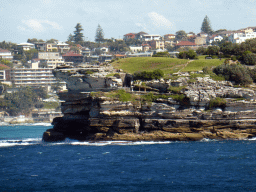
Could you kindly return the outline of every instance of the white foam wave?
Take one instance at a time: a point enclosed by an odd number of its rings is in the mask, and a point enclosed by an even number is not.
[[[251,141],[255,141],[256,139],[256,137],[254,137],[247,140]]]
[[[3,147],[21,146],[32,145],[34,145],[42,143],[42,139],[40,138],[26,138],[28,139],[18,140],[11,139],[9,140],[0,140],[0,148]]]
[[[10,124],[6,122],[0,122],[0,126],[45,126],[48,127],[53,125],[50,123],[24,123],[14,124]]]

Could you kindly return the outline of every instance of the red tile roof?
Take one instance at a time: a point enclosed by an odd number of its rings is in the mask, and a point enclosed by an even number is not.
[[[1,53],[6,52],[11,52],[8,50],[0,48],[0,51]]]
[[[135,34],[133,33],[129,33],[124,35],[125,36],[133,36],[134,35],[135,37]]]
[[[79,44],[77,44],[77,47],[81,49],[83,47]]]
[[[81,56],[83,55],[75,53],[72,51],[67,53],[61,56],[66,57],[74,56],[72,57]]]
[[[188,41],[182,41],[178,43],[177,42],[176,46],[196,46],[196,44],[192,42]]]

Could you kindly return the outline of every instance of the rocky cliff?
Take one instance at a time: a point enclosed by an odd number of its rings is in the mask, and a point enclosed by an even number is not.
[[[125,91],[120,92],[116,91],[110,92],[110,89],[119,90],[127,77],[120,75],[119,77],[122,81],[112,78],[111,82],[106,84],[108,77],[106,76],[88,75],[87,73],[81,74],[81,69],[79,73],[74,73],[59,71],[56,72],[58,76],[67,81],[69,81],[68,86],[69,91],[59,94],[60,99],[64,101],[61,106],[64,116],[56,118],[52,122],[53,128],[46,131],[43,135],[43,141],[60,141],[66,138],[76,139],[82,141],[118,140],[135,141],[143,140],[146,141],[191,141],[200,140],[204,138],[215,139],[244,139],[251,138],[256,136],[256,113],[255,108],[256,104],[253,99],[254,95],[254,91],[250,89],[233,88],[229,83],[222,82],[221,85],[208,79],[198,79],[196,83],[190,84],[183,91],[185,98],[192,101],[185,105],[172,98],[169,93],[161,95],[157,92],[153,93],[160,96],[152,100],[148,99],[148,93],[144,91],[153,90],[160,88],[166,90],[166,84],[176,83],[174,82],[157,82],[145,83],[147,85],[143,92],[139,91],[133,91],[129,88]],[[207,110],[207,96],[214,97],[219,94],[232,94],[232,97],[249,97],[249,101],[233,99],[227,99],[226,107],[224,110],[218,109]],[[121,82],[113,86],[114,82]],[[79,86],[75,87],[77,81]],[[90,91],[97,91],[96,93]],[[99,83],[97,84],[97,78]]]

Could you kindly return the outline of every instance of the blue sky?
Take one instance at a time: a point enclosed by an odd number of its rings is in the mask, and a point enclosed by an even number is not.
[[[84,30],[83,32],[86,39],[94,41],[97,25],[100,24],[103,29],[106,38],[122,38],[125,33],[145,31],[150,34],[157,34],[162,35],[170,33],[174,33],[179,30],[192,31],[196,33],[200,32],[201,24],[206,14],[209,17],[213,30],[224,29],[233,30],[243,28],[250,26],[256,26],[256,0],[128,0],[35,0],[0,0],[1,23],[0,34],[0,41],[10,41],[16,43],[26,42],[28,38],[36,38],[46,40],[53,38],[57,39],[61,41],[66,41],[69,34],[73,34],[74,28],[77,23],[81,23]]]

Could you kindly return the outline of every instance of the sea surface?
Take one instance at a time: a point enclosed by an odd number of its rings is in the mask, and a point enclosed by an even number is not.
[[[42,142],[41,136],[45,130],[51,128],[51,124],[29,124],[8,126],[4,124],[0,126],[0,191],[43,191],[58,192],[69,191],[73,192],[78,191],[98,191],[96,192],[129,191],[161,192],[168,191],[239,191],[256,191],[256,139],[237,141],[224,141],[204,140],[197,142],[99,142],[95,143],[85,142],[79,142],[67,139],[63,142],[51,143]]]

